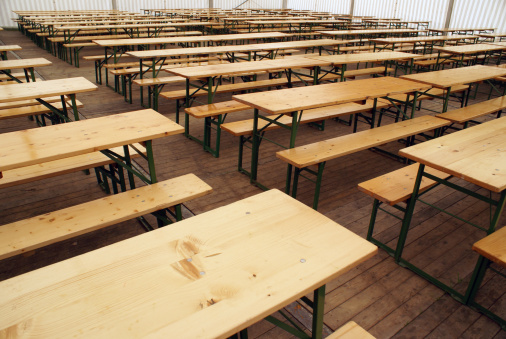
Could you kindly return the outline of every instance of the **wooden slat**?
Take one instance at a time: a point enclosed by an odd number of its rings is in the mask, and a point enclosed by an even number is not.
[[[153,139],[183,132],[183,127],[158,113],[150,109],[142,110],[91,119],[76,121],[71,123],[49,126],[21,131],[0,134],[0,145],[2,143],[0,171],[7,170],[91,152]]]
[[[212,188],[193,174],[188,174],[182,176],[96,200],[86,203],[5,225],[0,226],[0,260],[45,246],[127,220],[131,219],[182,203],[211,193]]]
[[[27,106],[16,108],[4,109],[0,110],[0,120],[17,117],[21,117],[41,114],[53,112],[48,108],[41,104],[39,105],[35,105]],[[53,104],[54,107],[58,109],[62,109],[61,101]],[[81,108],[84,106],[79,100],[76,100],[76,107]],[[67,107],[70,109],[70,105],[68,103]]]
[[[473,244],[472,249],[477,252],[481,255],[505,267],[506,267],[506,227],[502,227],[502,228]]]
[[[30,68],[35,67],[50,66],[52,63],[46,59],[42,58],[34,58],[32,59],[18,59],[6,60],[0,61],[0,70]]]
[[[478,117],[497,112],[501,110],[506,109],[506,95],[501,97],[497,98],[471,105],[461,108],[436,115],[437,117],[441,118],[446,119],[455,123],[463,124],[467,121],[474,119]]]
[[[276,156],[284,161],[289,163],[299,168],[303,168],[373,147],[379,146],[385,143],[439,128],[449,124],[448,121],[430,116],[420,117],[391,124],[323,141],[277,152]]]
[[[326,338],[329,339],[374,339],[375,337],[370,334],[365,330],[353,321],[350,321],[341,327],[331,335]]]
[[[84,92],[97,90],[97,86],[92,83],[83,77],[79,77],[75,78],[70,78],[54,80],[48,80],[41,82],[34,82],[19,84],[15,84],[2,87],[0,93],[0,103],[30,99],[40,98],[48,96],[74,94]]]
[[[139,337],[208,338],[227,337],[236,333],[349,270],[377,254],[377,248],[359,236],[278,190],[274,189],[182,221],[171,227],[164,227],[68,260],[0,282],[0,313],[8,315],[0,318],[0,328],[3,334],[32,335],[43,331],[46,337],[83,335],[87,337],[102,338],[133,336]]]

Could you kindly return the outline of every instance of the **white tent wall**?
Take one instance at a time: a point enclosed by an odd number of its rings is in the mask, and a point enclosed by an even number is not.
[[[495,32],[506,33],[506,0],[455,0],[452,18],[450,23],[450,27],[460,28],[473,27],[496,28]]]
[[[354,0],[354,15],[367,15],[386,18],[395,17],[405,20],[417,20],[430,21],[430,28],[440,28],[444,27],[449,0]],[[453,13],[449,27],[494,27],[497,32],[506,33],[506,0],[454,0]],[[112,0],[0,0],[0,27],[16,27],[11,18],[16,17],[12,10],[112,10]],[[139,13],[141,9],[204,8],[209,8],[209,0],[116,0],[118,9]],[[350,10],[351,0],[287,0],[287,8],[299,10],[310,10],[344,14],[348,14]],[[226,9],[237,8],[262,8],[273,9],[282,8],[283,0],[213,0],[214,7]]]
[[[260,8],[269,9],[282,9],[282,0],[214,0],[214,8],[231,9],[235,8],[248,9],[250,8],[255,9],[262,9]]]
[[[117,0],[117,10],[127,11],[135,13],[141,13],[141,9],[177,9],[182,8],[186,9],[193,8],[208,8],[209,4],[208,0]]]
[[[291,9],[298,10],[311,10],[321,12],[328,12],[338,14],[348,14],[350,10],[351,0],[288,0],[287,7]]]

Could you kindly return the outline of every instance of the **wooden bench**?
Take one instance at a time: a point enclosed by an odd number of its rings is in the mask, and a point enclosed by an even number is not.
[[[326,162],[343,156],[379,146],[383,144],[401,139],[407,138],[406,146],[413,144],[415,135],[438,129],[451,123],[446,120],[430,116],[424,116],[395,123],[343,136],[322,141],[277,152],[276,156],[283,161],[296,168],[293,181],[292,196],[296,198],[299,175],[303,171],[307,171],[316,175],[316,185],[313,203],[313,209],[317,208],[324,166]],[[318,167],[317,173],[309,168],[315,165]],[[288,183],[286,189],[288,194],[290,188]]]
[[[44,126],[45,122],[44,118],[46,117],[56,124],[55,115],[46,115],[53,111],[44,105],[40,104],[36,105],[25,106],[14,108],[0,109],[0,120],[18,117],[34,116],[38,116],[42,115],[42,120],[38,120],[39,125]],[[61,101],[52,104],[56,109],[62,110],[63,108]],[[76,100],[76,108],[82,108],[84,105],[78,100]],[[72,109],[70,104],[68,104],[67,109]],[[57,120],[60,121],[59,117]]]
[[[260,80],[247,82],[229,84],[221,85],[216,89],[215,94],[220,93],[226,93],[235,92],[246,91],[264,88],[269,87],[274,87],[283,86],[288,84],[288,80],[285,78],[279,78],[275,79]],[[182,99],[183,105],[186,100],[186,90],[173,90],[175,91],[162,92],[158,95],[164,98],[171,100],[176,100],[176,122],[180,121],[179,120],[179,113],[181,106],[180,102]],[[206,96],[209,92],[202,90],[193,93],[192,97]]]
[[[373,100],[369,100],[364,104],[349,103],[305,110],[300,119],[301,124],[317,122],[323,122],[317,127],[323,128],[325,120],[371,111],[374,104]],[[238,159],[238,165],[240,172],[242,168],[244,149],[245,144],[251,142],[251,138],[253,131],[253,119],[239,121],[221,124],[221,128],[233,135],[240,137]],[[263,132],[280,128],[280,125],[270,123],[264,120],[258,120],[258,130]],[[292,118],[288,116],[284,115],[276,121],[286,126],[292,126]],[[377,103],[376,109],[381,109],[391,106],[390,102],[383,101]],[[250,109],[252,107],[247,106],[245,106]],[[217,148],[220,146],[217,143]]]
[[[478,103],[440,114],[435,116],[441,118],[451,121],[453,125],[453,123],[464,125],[463,128],[467,128],[469,123],[470,122],[479,123],[473,120],[473,119],[486,115],[494,113],[498,113],[496,118],[499,118],[503,109],[506,109],[506,96],[502,96],[497,98]]]
[[[344,325],[340,327],[340,328],[330,335],[325,338],[327,339],[375,339],[375,337],[373,336],[352,320]]]
[[[405,213],[407,208],[399,205],[401,203],[406,204],[411,197],[420,164],[416,163],[358,184],[359,190],[374,198],[370,221],[367,236],[367,240],[375,244],[393,256],[396,250],[374,238],[373,234],[378,210],[386,211],[380,205],[385,204],[391,206],[396,206],[395,208]],[[426,192],[438,183],[424,176],[420,185],[420,193]],[[430,174],[443,179],[449,178],[451,176],[443,172],[426,166],[425,171]],[[403,220],[405,215],[398,219]],[[385,211],[393,216],[390,212]]]
[[[188,174],[182,176],[85,203],[13,223],[0,226],[0,259],[3,259],[38,249],[44,246],[97,230],[114,224],[179,205],[186,201],[211,193],[212,188],[193,174]]]
[[[3,176],[0,182],[0,189],[44,179],[73,172],[84,171],[94,168],[98,168],[113,165],[116,163],[101,152],[94,152],[88,154],[75,156],[63,159],[46,162],[42,164],[27,166],[13,170],[9,170],[2,172]],[[130,149],[129,153],[131,158],[136,158],[140,156],[136,149],[142,154],[146,154],[145,147],[139,144],[134,144]],[[97,176],[99,183],[108,194],[110,189],[106,180],[107,178],[102,175],[99,177]],[[112,151],[124,157],[123,147],[117,147],[112,149]],[[113,184],[113,191],[117,191]]]

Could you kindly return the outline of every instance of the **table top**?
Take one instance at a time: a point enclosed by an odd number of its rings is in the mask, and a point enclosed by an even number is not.
[[[307,24],[324,23],[333,24],[340,23],[344,23],[345,21],[344,20],[336,19],[331,19],[317,20],[311,19],[313,20],[261,20],[249,21],[245,21],[245,23],[252,25],[261,25],[268,24],[266,25],[275,24]]]
[[[58,96],[98,90],[98,87],[83,77],[78,77],[76,78],[71,78],[52,80],[6,85],[0,86],[0,103],[9,102],[20,100],[32,99],[58,95]]]
[[[6,316],[0,317],[0,333],[28,336],[42,333],[48,337],[65,337],[80,336],[98,338],[125,337],[206,338],[226,338],[253,324],[346,272],[377,253],[377,247],[352,232],[278,190],[274,189],[182,221],[170,227],[164,227],[34,271],[0,282],[0,312]]]
[[[430,72],[405,75],[400,76],[400,78],[407,79],[431,85],[431,86],[441,88],[446,88],[458,85],[468,84],[498,77],[505,76],[506,74],[506,69],[492,66],[475,65],[473,66],[463,67]]]
[[[324,46],[335,46],[340,44],[339,41],[332,39],[316,39],[314,40],[304,40],[268,43],[256,44],[234,45],[228,45],[207,47],[178,48],[127,52],[126,54],[139,58],[152,58],[167,57],[185,55],[210,54],[219,53],[247,52],[264,51],[271,51],[280,49],[301,48],[306,48]]]
[[[505,267],[506,267],[506,227],[502,227],[502,228],[473,244],[472,249],[477,252],[481,255]]]
[[[307,109],[340,104],[350,102],[358,102],[370,99],[417,91],[424,91],[430,89],[430,86],[414,82],[392,77],[380,77],[374,78],[335,83],[286,89],[273,91],[234,95],[233,99],[250,106],[271,114],[280,114]]]
[[[473,183],[494,192],[502,192],[506,187],[506,139],[506,117],[503,117],[428,141],[400,150],[399,154],[405,157]]]
[[[16,59],[0,61],[0,70],[17,69],[22,69],[35,67],[48,66],[52,65],[52,63],[46,59],[44,58],[35,58],[31,59]]]
[[[404,33],[414,33],[421,32],[420,30],[410,29],[369,29],[365,30],[346,30],[322,31],[317,31],[323,35],[330,35],[334,36],[345,35],[359,35],[374,34],[397,33],[401,34]]]
[[[18,45],[2,45],[4,46],[0,46],[0,52],[8,51],[12,51],[21,50],[22,48]]]
[[[174,44],[191,42],[195,43],[200,42],[215,42],[237,40],[259,39],[278,38],[285,38],[293,35],[279,32],[266,32],[264,33],[255,33],[235,34],[211,35],[192,37],[174,37],[152,38],[121,39],[97,40],[92,40],[95,44],[105,47],[132,45],[166,44],[170,43]]]
[[[431,28],[433,29],[429,29],[429,31],[440,32],[447,32],[466,31],[478,31],[495,30],[495,28],[447,28],[439,29]]]
[[[317,66],[331,66],[330,62],[301,57],[291,58],[245,62],[199,66],[167,69],[164,71],[181,76],[190,80],[220,76],[231,76],[238,74],[253,72],[260,72],[264,71],[268,72],[278,70],[304,68],[311,68]]]
[[[476,34],[480,37],[492,38],[499,37],[506,37],[506,33],[479,33],[481,34]]]
[[[450,46],[438,47],[434,47],[434,49],[442,52],[454,54],[471,54],[483,52],[499,50],[506,49],[506,46],[504,46],[493,44],[469,44],[471,45]]]
[[[183,127],[151,109],[142,110],[61,124],[0,134],[0,143],[3,147],[0,151],[0,172],[7,170],[88,153],[115,147],[153,139],[183,132]]]
[[[339,64],[344,64],[364,62],[388,61],[391,60],[405,60],[409,59],[418,58],[420,55],[408,53],[393,51],[395,52],[381,52],[371,53],[349,54],[331,55],[319,56],[315,56],[307,57],[314,59],[328,61],[334,65]]]
[[[94,28],[111,29],[117,29],[140,28],[156,28],[169,27],[192,26],[202,26],[217,25],[218,23],[207,22],[175,23],[164,23],[154,23],[134,24],[102,25],[95,24],[90,26],[84,25],[65,25],[56,28],[66,30],[74,30]]]
[[[402,37],[380,38],[370,39],[370,41],[379,44],[384,44],[405,43],[428,42],[442,41],[451,40],[474,39],[478,37],[474,35],[457,35],[455,36],[429,36],[407,37]]]

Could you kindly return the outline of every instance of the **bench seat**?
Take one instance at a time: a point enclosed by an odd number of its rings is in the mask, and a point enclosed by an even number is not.
[[[63,47],[70,48],[86,47],[97,46],[95,43],[91,42],[82,42],[80,43],[75,43],[63,44]]]
[[[454,123],[463,124],[475,118],[489,114],[498,112],[506,108],[506,96],[499,97],[489,100],[461,108],[436,115],[436,117],[446,119]]]
[[[142,87],[145,86],[152,86],[166,84],[177,83],[184,82],[185,78],[178,76],[168,76],[166,77],[149,78],[139,79],[133,80],[133,83]]]
[[[39,105],[23,106],[23,107],[3,109],[0,110],[0,120],[11,118],[20,117],[30,116],[35,115],[39,115],[53,112],[48,108],[40,103]],[[52,105],[56,108],[61,110],[63,108],[61,102],[56,102]],[[76,107],[81,109],[84,105],[80,101],[76,100]]]
[[[391,206],[393,206],[405,201],[410,198],[413,191],[414,184],[420,164],[416,163],[358,184],[358,189],[376,199]],[[420,188],[420,193],[436,185],[436,182],[423,176]],[[428,173],[443,179],[450,177],[450,175],[438,170],[426,166],[424,170]]]
[[[28,106],[33,105],[39,105],[40,103],[35,99],[29,99],[27,100],[14,101],[12,102],[0,103],[0,110],[12,108]],[[53,97],[40,98],[46,102],[51,103],[61,101],[61,97],[59,96],[51,96]]]
[[[212,188],[193,174],[189,174],[103,198],[13,223],[0,226],[0,260],[30,251],[64,240],[118,223],[183,203],[183,202],[203,196],[211,192]]]
[[[280,78],[278,79],[274,79],[262,80],[247,82],[230,84],[222,85],[217,88],[216,93],[223,93],[239,91],[257,89],[265,87],[273,86],[281,86],[289,84],[287,78]],[[167,99],[178,100],[186,98],[186,90],[174,90],[176,91],[165,92],[161,92],[160,96]],[[194,96],[204,96],[208,94],[207,91],[199,91],[192,95]]]
[[[186,113],[196,118],[200,118],[213,117],[219,115],[225,114],[251,109],[251,107],[234,100],[233,100],[205,105],[196,106],[184,109]]]
[[[47,162],[40,164],[28,166],[2,172],[3,177],[0,183],[0,189],[44,179],[60,175],[86,170],[97,167],[109,165],[115,162],[101,152],[100,151]],[[134,144],[134,147],[144,154],[146,154],[145,147],[139,144]],[[123,147],[117,147],[110,150],[123,156]],[[139,154],[130,146],[130,157],[133,158],[139,157]]]
[[[341,327],[333,333],[326,337],[328,339],[374,339],[375,337],[373,336],[352,320]]]

